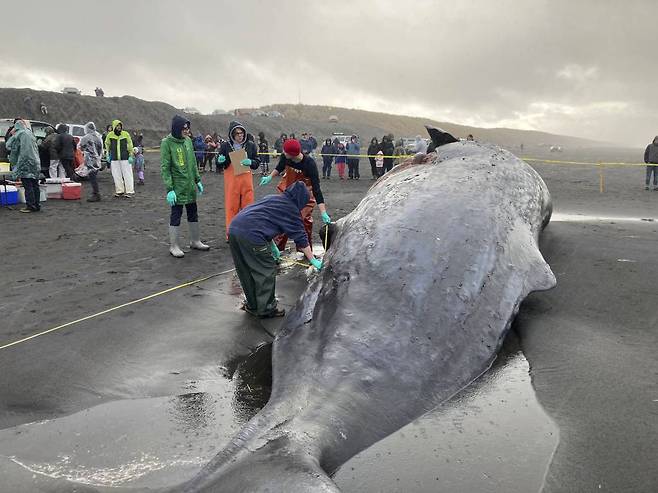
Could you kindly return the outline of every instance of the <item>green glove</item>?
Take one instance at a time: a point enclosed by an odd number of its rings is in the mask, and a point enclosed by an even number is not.
[[[168,192],[166,198],[167,203],[171,206],[174,206],[176,203],[177,197],[175,191],[171,190],[173,191]]]
[[[202,195],[204,191],[204,188],[201,182],[199,182],[195,185],[197,185],[198,193],[200,195]]]
[[[219,154],[217,158],[217,163],[221,164],[225,163],[226,159],[226,158],[223,154]]]
[[[274,260],[278,261],[280,259],[281,255],[280,251],[274,242],[275,241],[271,241],[271,250]]]
[[[248,159],[242,159],[244,160],[240,161],[240,164],[244,166],[251,166],[252,162],[252,160],[247,158]]]
[[[327,212],[323,212],[321,213],[321,217],[322,221],[326,224],[330,224],[331,223],[331,219]]]
[[[130,165],[134,165],[135,160],[133,155],[128,158],[128,161]]]
[[[318,271],[321,270],[323,263],[321,260],[314,258],[310,260],[310,264],[318,270]]]
[[[269,175],[266,176],[261,178],[259,185],[259,186],[263,186],[269,184],[273,178]]]

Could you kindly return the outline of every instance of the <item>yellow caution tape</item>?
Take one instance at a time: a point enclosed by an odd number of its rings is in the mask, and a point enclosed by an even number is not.
[[[62,329],[87,320],[112,312],[122,308],[148,300],[182,288],[190,286],[233,271],[236,269],[231,269],[198,279],[158,292],[136,300],[131,301],[97,313],[63,324],[16,341],[0,346],[0,350],[8,348],[30,340],[43,335]]]

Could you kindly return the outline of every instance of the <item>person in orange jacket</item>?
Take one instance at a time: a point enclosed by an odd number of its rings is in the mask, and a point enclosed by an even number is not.
[[[251,172],[235,175],[233,166],[240,166],[248,167],[253,170],[257,170],[260,165],[257,146],[254,141],[249,139],[245,128],[240,122],[232,121],[229,126],[227,141],[222,143],[218,152],[217,165],[224,167],[224,193],[225,197],[226,233],[228,239],[229,225],[236,214],[248,205],[254,202],[254,194],[253,181]],[[231,163],[229,152],[244,149],[247,157],[238,163]]]
[[[327,212],[323,195],[320,186],[317,166],[314,160],[308,155],[302,153],[301,144],[295,139],[289,139],[284,142],[283,153],[277,166],[270,174],[261,178],[259,185],[263,186],[269,184],[273,178],[282,174],[284,175],[278,185],[277,190],[282,193],[296,181],[302,181],[308,189],[309,195],[309,201],[301,211],[301,215],[310,245],[312,246],[312,232],[313,222],[312,213],[316,204],[318,205],[323,223],[330,224],[331,219]],[[287,235],[280,235],[273,240],[280,251],[286,248]]]

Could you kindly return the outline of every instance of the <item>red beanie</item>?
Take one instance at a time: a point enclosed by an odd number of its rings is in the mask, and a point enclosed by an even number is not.
[[[291,156],[298,156],[301,152],[301,146],[299,141],[295,139],[289,139],[284,142],[283,151],[287,154]]]

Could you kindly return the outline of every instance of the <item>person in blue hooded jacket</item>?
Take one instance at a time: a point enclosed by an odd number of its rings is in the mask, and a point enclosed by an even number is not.
[[[275,295],[276,262],[280,257],[280,252],[272,240],[277,236],[285,234],[294,240],[297,247],[317,270],[321,269],[323,263],[314,257],[308,239],[300,213],[309,200],[309,193],[303,182],[297,181],[290,186],[281,194],[269,195],[246,207],[233,217],[229,227],[229,247],[246,300],[243,306],[244,310],[260,318],[278,317],[285,315],[285,311],[277,307]]]

